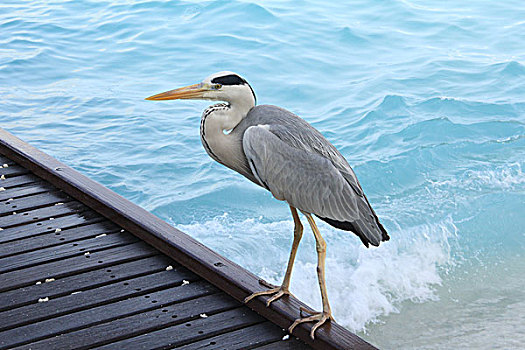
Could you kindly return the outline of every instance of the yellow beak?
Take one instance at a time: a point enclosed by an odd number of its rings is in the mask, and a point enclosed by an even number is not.
[[[177,89],[168,91],[151,96],[145,99],[148,100],[165,100],[186,99],[199,99],[203,98],[203,94],[209,90],[205,88],[202,83],[198,83],[200,84],[195,84]]]

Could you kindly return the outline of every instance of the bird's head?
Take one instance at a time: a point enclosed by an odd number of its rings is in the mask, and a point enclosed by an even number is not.
[[[227,71],[223,71],[209,76],[200,83],[168,91],[148,97],[146,100],[163,100],[186,99],[213,100],[229,102],[231,104],[250,104],[254,106],[256,102],[256,97],[254,91],[245,79],[235,73]]]

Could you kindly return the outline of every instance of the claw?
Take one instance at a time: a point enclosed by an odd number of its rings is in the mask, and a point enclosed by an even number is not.
[[[269,295],[276,294],[269,298],[266,303],[266,306],[269,307],[272,302],[280,298],[284,295],[291,295],[291,293],[286,289],[281,288],[283,287],[276,287],[271,289],[259,292],[254,293],[250,295],[244,299],[244,303],[248,303],[248,302],[256,297],[264,295]]]
[[[331,315],[323,314],[321,318],[312,328],[310,334],[311,339],[314,340],[315,338],[315,331],[327,321],[328,320],[332,320]]]
[[[267,300],[266,305],[268,308],[272,302],[278,299],[284,295],[287,294],[289,295],[290,293],[286,291],[286,292],[279,288],[279,289],[277,292],[277,293]]]
[[[311,309],[301,306],[300,305],[300,310],[301,316],[303,312],[310,315],[316,314],[317,312]]]
[[[301,307],[301,311],[305,311],[313,315],[312,316],[296,319],[293,323],[288,330],[290,334],[291,334],[296,326],[302,323],[309,322],[317,321],[311,330],[310,334],[311,340],[315,339],[315,331],[321,326],[328,320],[332,320],[331,311],[325,312],[313,312],[305,308]]]

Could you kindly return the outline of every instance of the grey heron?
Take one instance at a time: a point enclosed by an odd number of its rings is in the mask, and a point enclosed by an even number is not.
[[[272,295],[267,301],[267,306],[284,295],[290,295],[289,285],[297,249],[303,233],[303,228],[297,209],[301,211],[307,219],[315,237],[318,259],[317,272],[323,307],[322,313],[305,310],[310,316],[296,319],[289,328],[290,334],[299,323],[317,321],[311,329],[310,336],[314,339],[316,329],[332,318],[325,282],[325,266],[326,244],[314,220],[313,215],[339,229],[350,231],[357,235],[365,246],[376,246],[390,238],[368,201],[354,172],[344,157],[321,133],[304,120],[292,113],[277,106],[267,105],[256,106],[256,96],[248,82],[236,73],[224,71],[210,75],[200,83],[154,95],[146,100],[198,99],[224,101],[207,108],[202,115],[200,126],[201,141],[207,153],[216,161],[241,174],[256,184],[268,190],[277,199],[288,203],[294,222],[294,237],[285,275],[281,286],[254,293],[244,299],[245,303],[261,295]]]

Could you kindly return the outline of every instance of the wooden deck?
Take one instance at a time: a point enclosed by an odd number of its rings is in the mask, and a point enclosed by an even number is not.
[[[0,349],[169,349],[173,348],[196,349],[352,349],[375,349],[371,345],[334,323],[317,331],[317,340],[312,342],[308,336],[311,325],[302,325],[286,341],[284,329],[298,316],[298,307],[303,304],[294,298],[285,298],[266,309],[263,297],[253,301],[247,306],[239,302],[248,294],[262,288],[257,277],[116,194],[0,129],[0,288]]]

